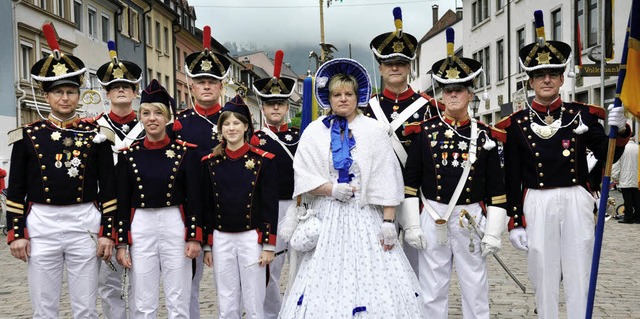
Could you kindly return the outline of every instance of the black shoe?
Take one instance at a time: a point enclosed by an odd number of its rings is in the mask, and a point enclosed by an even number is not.
[[[618,223],[627,224],[632,224],[635,222],[631,220],[621,219],[623,220],[618,220]]]

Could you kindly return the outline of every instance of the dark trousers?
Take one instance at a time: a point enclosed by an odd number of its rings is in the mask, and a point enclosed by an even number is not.
[[[624,203],[624,221],[633,221],[640,222],[640,190],[637,188],[621,188],[621,192],[623,197]]]

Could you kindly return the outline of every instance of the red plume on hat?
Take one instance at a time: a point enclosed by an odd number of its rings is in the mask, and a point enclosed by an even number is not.
[[[284,54],[283,50],[278,50],[275,52],[274,63],[274,68],[273,77],[255,80],[253,84],[253,90],[263,101],[272,100],[287,100],[293,93],[296,82],[296,80],[291,78],[281,76],[282,66]]]
[[[212,77],[221,80],[227,77],[230,69],[231,62],[228,58],[221,54],[213,52],[211,49],[211,29],[208,25],[203,28],[203,50],[199,52],[195,52],[187,56],[185,61],[186,67],[186,73],[190,78],[205,77]]]

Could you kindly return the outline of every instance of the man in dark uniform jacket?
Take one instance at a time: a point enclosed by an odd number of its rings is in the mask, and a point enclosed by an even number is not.
[[[282,220],[290,206],[295,204],[292,199],[294,187],[293,159],[300,137],[298,128],[293,128],[288,126],[289,99],[293,92],[296,83],[295,79],[280,76],[280,72],[284,53],[279,49],[275,55],[273,77],[256,80],[253,84],[254,91],[260,99],[264,125],[263,129],[255,133],[258,143],[258,147],[275,155],[275,161],[278,173],[278,193],[279,202],[278,221]],[[280,289],[280,277],[285,258],[284,254],[269,265],[269,281],[267,286],[264,309],[266,319],[276,319],[282,304]],[[287,248],[287,243],[283,240],[279,240],[276,246],[276,252],[281,252]]]
[[[448,57],[435,63],[432,67],[433,80],[442,88],[446,108],[442,115],[425,121],[411,146],[405,171],[405,208],[418,209],[418,196],[420,191],[424,206],[420,220],[428,242],[426,249],[419,251],[419,279],[422,290],[422,296],[427,312],[438,318],[448,318],[448,290],[452,267],[455,262],[463,298],[462,303],[464,317],[475,318],[489,318],[489,307],[487,269],[485,257],[498,251],[501,246],[501,237],[506,220],[506,199],[503,175],[495,139],[504,139],[503,133],[471,118],[468,113],[468,106],[474,96],[474,87],[479,74],[483,72],[481,63],[471,59],[458,57],[453,52],[453,29],[447,29]],[[474,219],[479,231],[485,235],[481,238],[467,225],[471,222],[463,215],[465,211]]]
[[[430,102],[433,100],[429,95],[416,93],[408,84],[408,79],[411,69],[411,62],[416,58],[417,42],[416,38],[402,29],[402,16],[400,6],[393,9],[394,22],[396,27],[395,31],[381,34],[377,36],[371,41],[370,46],[379,65],[379,70],[383,80],[384,88],[382,93],[374,95],[370,100],[369,105],[364,111],[365,115],[375,118],[380,122],[388,125],[392,141],[393,150],[396,154],[404,171],[407,155],[413,134],[419,130],[419,124],[424,120],[437,115],[435,108]],[[397,210],[397,218],[404,232],[405,239],[410,246],[404,245],[404,250],[414,270],[418,275],[418,268],[417,263],[418,253],[416,249],[424,249],[426,245],[419,221],[418,211],[404,212],[401,205]]]
[[[185,62],[187,75],[191,80],[191,92],[196,103],[193,107],[179,113],[174,120],[174,123],[167,126],[167,135],[172,139],[176,139],[197,145],[196,152],[199,158],[211,153],[214,147],[220,143],[217,131],[217,123],[222,110],[220,99],[224,89],[223,80],[227,77],[231,63],[225,56],[211,51],[211,40],[210,27],[206,25],[203,29],[203,51],[195,52],[187,56]],[[194,261],[194,275],[191,294],[190,319],[200,319],[199,296],[199,289],[203,268],[203,252]]]
[[[536,294],[537,311],[540,318],[558,318],[558,306],[559,284],[562,278],[565,292],[568,318],[585,318],[593,248],[594,226],[593,209],[595,201],[587,188],[588,174],[586,148],[590,149],[598,160],[606,160],[608,139],[600,122],[605,116],[605,110],[601,107],[575,102],[563,102],[559,94],[560,88],[564,82],[564,71],[572,51],[568,44],[557,41],[545,41],[542,12],[536,10],[535,17],[538,40],[520,49],[520,64],[529,77],[528,82],[535,92],[535,97],[528,107],[509,116],[498,123],[497,127],[506,130],[507,138],[504,148],[510,239],[517,249],[528,251],[528,272]],[[609,111],[608,124],[620,127],[615,155],[615,159],[621,155],[631,130],[626,127],[622,107]]]
[[[133,100],[137,97],[138,85],[142,78],[142,69],[134,63],[118,59],[114,41],[109,41],[108,44],[111,60],[100,67],[96,72],[98,80],[106,92],[106,96],[109,100],[110,112],[101,114],[96,120],[99,125],[111,128],[115,133],[115,144],[112,148],[113,152],[114,163],[117,164],[117,155],[120,150],[128,147],[138,139],[144,137],[144,131],[142,123],[138,121],[137,116],[133,108]],[[102,308],[106,319],[127,319],[127,306],[121,295],[123,287],[121,281],[123,270],[122,266],[116,261],[115,252],[111,260],[117,271],[113,271],[104,265],[100,269],[98,293],[102,301]],[[130,286],[124,288],[130,290]],[[131,298],[132,294],[126,294]]]
[[[116,209],[115,172],[110,144],[113,140],[113,132],[99,126],[91,120],[81,120],[76,112],[80,97],[80,91],[86,70],[82,61],[76,57],[61,52],[52,25],[46,23],[42,28],[53,53],[47,57],[38,61],[31,69],[31,76],[44,92],[45,99],[51,108],[48,118],[27,125],[9,133],[9,141],[13,146],[10,171],[9,190],[7,196],[7,215],[9,230],[7,238],[13,256],[28,263],[28,275],[30,295],[35,318],[59,318],[59,306],[64,266],[68,272],[68,282],[73,318],[97,318],[96,299],[100,258],[108,261],[112,255],[114,244],[113,222]]]

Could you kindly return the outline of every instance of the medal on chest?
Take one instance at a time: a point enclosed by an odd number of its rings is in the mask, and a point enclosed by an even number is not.
[[[395,120],[399,115],[397,111],[399,110],[399,106],[398,105],[394,105],[392,108],[393,111],[390,117],[391,117],[392,120]]]

